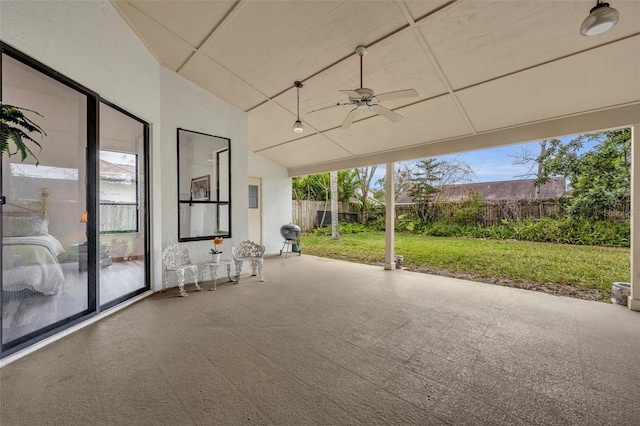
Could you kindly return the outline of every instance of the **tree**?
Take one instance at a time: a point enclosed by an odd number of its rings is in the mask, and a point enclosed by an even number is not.
[[[432,206],[439,202],[440,198],[447,195],[447,187],[454,184],[462,183],[471,181],[474,173],[469,165],[459,160],[439,160],[435,158],[430,158],[417,161],[412,171],[411,186],[409,193],[415,205],[415,213],[419,221],[426,222],[432,220],[435,212]]]
[[[366,226],[368,223],[369,214],[372,208],[372,202],[369,196],[372,188],[371,184],[377,167],[377,165],[356,169],[357,178],[356,185],[357,190],[355,194],[357,200],[357,204],[360,210],[362,223]]]
[[[316,174],[298,177],[292,179],[292,196],[294,200],[306,200],[325,201],[330,193],[330,177],[329,173]],[[356,170],[343,170],[337,172],[338,176],[338,200],[342,202],[348,202],[355,196],[356,178]]]
[[[314,175],[310,175],[294,178],[292,180],[292,195],[294,200],[308,200],[325,201],[328,197],[329,179],[327,174],[316,174]]]
[[[415,166],[415,161],[399,162],[395,164],[394,173],[394,192],[396,196],[408,193],[412,186],[412,181],[411,183],[413,169]],[[377,190],[376,199],[384,200],[384,192],[386,181],[386,177],[382,177],[375,182],[379,190]]]
[[[534,185],[536,189],[535,194],[535,198],[540,198],[541,180],[545,172],[543,164],[541,160],[545,157],[547,145],[549,143],[556,143],[560,141],[557,139],[546,140],[546,139],[539,142],[540,148],[538,155],[532,154],[527,146],[523,146],[520,153],[511,155],[514,159],[513,165],[528,165],[529,167],[528,172],[515,176],[524,179],[536,178],[535,179]]]
[[[357,171],[354,169],[350,169],[348,170],[344,170],[338,171],[337,177],[338,191],[338,200],[341,202],[350,202],[355,196],[355,192],[357,177]]]
[[[322,201],[325,203],[323,211],[326,213],[329,202],[331,203],[332,227],[338,225],[338,219],[337,215],[338,211],[337,202],[350,202],[355,196],[355,190],[357,179],[357,175],[356,170],[344,170],[342,171],[297,177],[292,179],[292,198],[297,201],[305,200],[316,201]],[[338,238],[337,230],[332,231],[332,237]],[[334,195],[334,183],[337,194]],[[321,220],[324,224],[324,215]],[[336,217],[333,216],[335,208]],[[335,173],[335,182],[333,181]]]
[[[572,198],[569,203],[568,211],[571,216],[584,218],[603,219],[606,211],[610,209],[614,209],[622,202],[628,200],[630,192],[631,140],[631,132],[628,128],[581,135],[567,143],[563,143],[558,140],[552,140],[545,153],[541,158],[541,162],[544,172],[537,182],[544,183],[554,176],[565,176],[570,184]],[[590,150],[584,152],[584,144],[593,142],[597,144]]]
[[[415,164],[416,168],[413,172],[411,179],[412,188],[408,192],[414,203],[414,211],[419,221],[424,223],[432,219],[432,210],[430,207],[435,198],[435,194],[438,192],[437,183],[440,178],[440,173],[438,169],[439,165],[437,159],[430,158],[421,160]]]
[[[335,170],[330,173],[331,200],[331,212],[332,230],[332,234],[331,238],[335,240],[339,239],[338,228],[338,174]]]
[[[43,129],[24,114],[23,112],[35,114],[41,117],[43,116],[35,111],[6,104],[0,103],[0,150],[2,157],[6,153],[9,157],[19,152],[23,162],[30,154],[35,160],[37,166],[39,163],[38,158],[24,142],[25,140],[34,143],[38,148],[42,149],[41,145],[28,134],[31,133],[38,133],[42,137],[47,135]],[[14,143],[16,150],[12,152],[9,141]]]

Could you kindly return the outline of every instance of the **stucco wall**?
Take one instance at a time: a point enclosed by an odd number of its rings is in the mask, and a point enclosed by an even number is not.
[[[159,64],[108,1],[1,1],[0,36],[2,40],[48,66],[83,85],[145,120],[156,124],[159,119]]]
[[[282,243],[278,228],[291,220],[291,191],[286,169],[262,157],[248,153],[248,124],[246,114],[185,80],[159,64],[108,1],[12,1],[0,0],[0,39],[10,45],[97,93],[106,99],[151,124],[150,157],[151,162],[150,179],[152,227],[151,231],[152,251],[152,289],[157,290],[161,287],[161,252],[163,247],[177,241],[177,190],[176,127],[231,138],[232,174],[232,239],[223,246],[224,257],[230,258],[231,244],[247,238],[248,204],[247,179],[249,175],[263,178],[263,237],[269,253],[278,252]],[[210,241],[185,244],[191,251],[194,262],[206,260]]]
[[[161,114],[162,126],[161,143],[162,173],[160,184],[162,189],[162,239],[165,246],[178,241],[177,174],[177,135],[176,128],[181,128],[231,139],[231,165],[232,179],[231,210],[232,218],[231,239],[227,239],[222,247],[223,258],[231,258],[231,245],[247,238],[248,199],[247,178],[248,135],[246,114],[196,86],[166,68],[161,68]],[[209,250],[212,246],[210,241],[184,243],[185,247],[189,248],[192,261],[203,262],[209,259]]]
[[[153,213],[161,210],[162,192],[160,186],[161,160],[157,154],[160,141],[160,65],[108,1],[10,1],[0,0],[0,39],[6,43],[81,84],[110,101],[151,124],[150,154],[151,158],[151,197],[152,228],[151,232],[152,250],[152,284],[159,283],[161,278],[161,216]]]
[[[262,240],[268,254],[279,253],[283,245],[283,239],[280,233],[280,227],[291,222],[292,218],[292,206],[291,179],[288,175],[287,169],[259,155],[249,152],[249,176],[262,178],[262,197],[263,201],[262,210]]]

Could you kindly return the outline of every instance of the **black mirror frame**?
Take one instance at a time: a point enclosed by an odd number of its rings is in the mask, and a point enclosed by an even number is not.
[[[228,138],[185,129],[181,128],[177,128],[176,136],[177,144],[177,187],[178,209],[178,241],[181,242],[211,240],[217,237],[226,238],[231,238],[232,221],[231,208],[232,189],[231,174],[231,140]],[[216,200],[205,199],[201,200],[193,199],[192,194],[189,200],[181,199],[180,194],[181,183],[180,174],[180,131],[224,140],[227,142],[228,162],[227,168],[228,172],[228,201],[220,201],[219,196],[220,188],[216,181],[215,189],[217,189]],[[217,214],[218,226],[220,219],[220,206],[228,206],[228,232],[214,235],[206,235],[194,237],[185,237],[181,236],[181,219],[180,210],[182,204],[187,204],[190,206],[194,204],[211,204],[217,206]],[[219,163],[220,153],[222,150],[217,152],[216,157]],[[219,182],[219,175],[220,169],[217,168],[218,175],[215,180]],[[210,198],[211,189],[210,185],[207,198]],[[192,177],[190,184],[193,184],[194,179]]]

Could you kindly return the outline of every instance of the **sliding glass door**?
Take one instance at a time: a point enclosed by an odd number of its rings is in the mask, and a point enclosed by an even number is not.
[[[25,145],[35,154],[22,158],[13,142],[9,142],[10,155],[2,154],[0,190],[0,228],[2,232],[0,296],[1,323],[0,334],[0,353],[3,357],[78,323],[149,289],[148,189],[147,185],[149,125],[103,100],[96,94],[1,43],[1,98],[3,106],[12,105],[46,132],[42,139],[34,133],[30,134],[40,146],[24,138]]]
[[[6,199],[2,212],[2,348],[11,348],[49,331],[64,323],[95,310],[95,293],[89,283],[86,217],[87,205],[87,148],[89,144],[87,126],[88,96],[37,71],[7,54],[2,54],[2,102],[37,112],[23,111],[30,119],[39,124],[46,133],[42,140],[33,136],[41,145],[41,149],[31,142],[24,141],[37,158],[29,157],[23,161],[19,154],[2,157],[2,193]],[[10,145],[10,149],[15,152],[15,146]]]
[[[146,270],[146,197],[146,161],[145,142],[147,138],[147,128],[143,122],[110,105],[103,102],[100,105],[100,139],[99,162],[99,243],[100,286],[99,299],[103,309],[147,289]]]

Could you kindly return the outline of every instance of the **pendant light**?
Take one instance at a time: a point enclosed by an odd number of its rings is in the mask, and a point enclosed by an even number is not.
[[[583,22],[580,28],[581,35],[586,36],[594,36],[603,33],[613,27],[619,21],[619,12],[615,9],[610,7],[608,3],[597,0],[596,6],[591,9],[588,17]]]
[[[304,132],[304,128],[302,122],[300,121],[299,114],[299,91],[303,86],[303,84],[299,81],[295,81],[294,84],[297,89],[297,119],[295,123],[294,124],[292,129],[294,133],[300,133]]]

